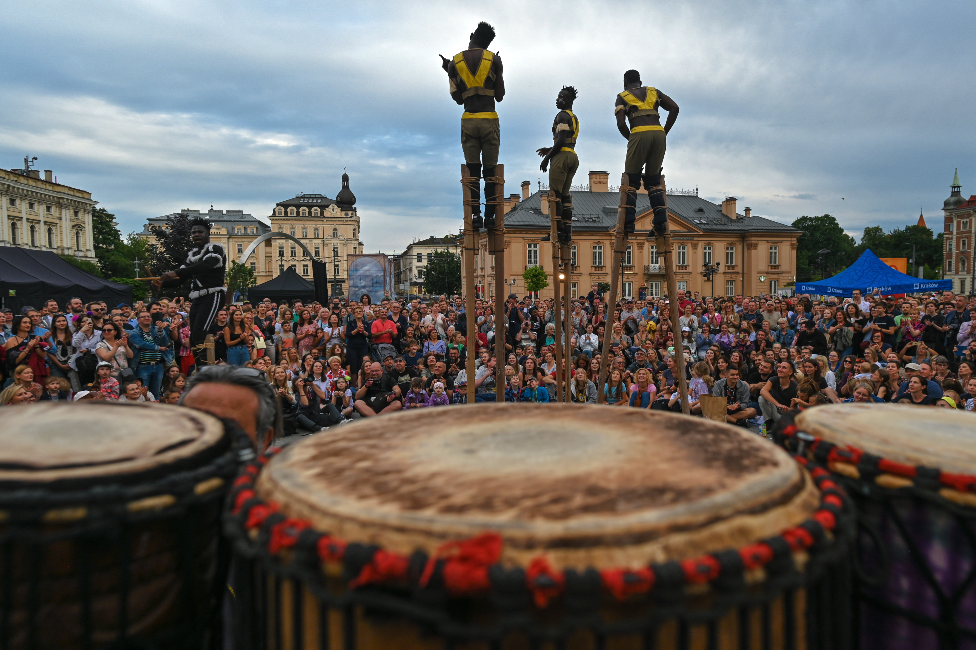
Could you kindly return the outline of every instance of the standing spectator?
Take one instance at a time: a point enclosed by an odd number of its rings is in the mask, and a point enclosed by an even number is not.
[[[96,345],[95,352],[100,362],[107,362],[111,367],[111,376],[117,378],[123,370],[129,370],[129,361],[134,355],[133,351],[127,345],[128,334],[124,332],[119,332],[116,325],[107,321],[102,328],[102,340]],[[117,385],[114,399],[118,398]]]
[[[165,332],[158,329],[148,310],[141,310],[138,316],[138,325],[131,333],[128,340],[130,347],[136,348],[139,360],[139,364],[136,373],[146,391],[155,395],[161,393],[161,385],[164,372],[164,365],[162,359],[162,352],[166,350],[169,344],[168,338]]]
[[[244,322],[242,310],[235,310],[223,332],[224,341],[227,347],[227,361],[229,365],[242,366],[251,359],[249,347],[251,334],[247,329]]]
[[[362,359],[369,355],[370,335],[370,323],[365,320],[363,308],[357,306],[353,311],[352,318],[346,326],[346,358],[349,362],[353,378],[357,376],[362,366]]]

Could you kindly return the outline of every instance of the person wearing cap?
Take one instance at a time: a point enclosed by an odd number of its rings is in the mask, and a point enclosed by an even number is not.
[[[828,345],[826,337],[824,333],[816,327],[816,322],[812,319],[805,320],[796,340],[796,347],[801,348],[805,346],[810,346],[814,354],[826,356],[828,349]]]
[[[542,402],[547,403],[551,400],[547,389],[539,386],[538,378],[534,375],[529,375],[526,380],[527,385],[522,394],[521,402]]]
[[[105,400],[115,401],[119,399],[120,395],[120,386],[118,380],[112,377],[113,364],[108,361],[99,361],[96,366],[96,379],[91,383],[84,387],[84,390],[92,392],[99,392]]]
[[[916,363],[908,363],[905,367],[905,380],[899,388],[898,394],[893,401],[897,401],[909,392],[910,383],[913,377],[918,377],[920,382],[924,383],[926,387],[926,394],[933,399],[940,399],[943,395],[942,388],[935,382],[927,378],[922,375],[922,364]]]
[[[645,368],[652,372],[652,377],[656,370],[648,360],[646,351],[642,348],[638,348],[635,354],[635,362],[626,369],[633,374],[636,374],[637,370],[641,368]]]

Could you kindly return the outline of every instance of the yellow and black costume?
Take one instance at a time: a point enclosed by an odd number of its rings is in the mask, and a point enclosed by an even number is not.
[[[499,57],[486,49],[494,37],[494,30],[485,23],[481,23],[471,37],[470,48],[455,55],[446,67],[450,83],[450,93],[457,103],[465,107],[461,122],[461,142],[466,164],[475,182],[471,184],[469,199],[473,202],[472,211],[476,228],[493,226],[495,206],[487,201],[494,196],[494,183],[487,180],[495,175],[500,145],[500,130],[498,116],[495,110],[495,102],[503,99],[505,90],[502,75],[502,63]],[[481,217],[480,187],[477,179],[484,177],[485,181],[486,208],[484,222]]]
[[[554,120],[552,132],[555,143],[563,131],[569,131],[560,150],[551,156],[549,167],[549,189],[557,195],[552,217],[561,219],[558,228],[559,240],[564,243],[569,243],[572,238],[572,217],[573,211],[572,196],[570,191],[573,179],[579,166],[579,159],[574,149],[579,135],[579,120],[571,110],[565,109],[558,114]]]
[[[666,136],[664,127],[659,124],[633,126],[633,119],[646,116],[659,117],[658,109],[660,102],[657,89],[650,87],[639,87],[626,90],[617,95],[615,113],[623,111],[631,123],[625,166],[628,181],[625,224],[625,232],[633,232],[636,219],[636,195],[643,177],[644,186],[648,193],[653,214],[653,222],[656,230],[663,231],[667,223],[666,200],[661,180],[661,171],[666,149]]]

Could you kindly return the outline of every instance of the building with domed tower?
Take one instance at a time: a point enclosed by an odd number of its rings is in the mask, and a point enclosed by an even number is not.
[[[953,280],[953,292],[968,294],[974,293],[976,281],[974,251],[974,234],[976,226],[976,195],[972,195],[967,199],[963,197],[957,168],[956,169],[949,197],[945,200],[943,208],[944,216],[944,269],[944,278]]]
[[[277,238],[264,242],[257,253],[259,281],[276,277],[285,267],[293,267],[299,275],[311,281],[313,276],[311,261],[302,246],[316,259],[328,263],[331,293],[346,294],[348,287],[348,256],[363,253],[360,220],[355,206],[356,198],[349,185],[349,175],[343,172],[342,186],[334,200],[323,194],[306,193],[278,202],[269,217],[272,231],[289,234],[301,242],[301,246],[285,238]]]

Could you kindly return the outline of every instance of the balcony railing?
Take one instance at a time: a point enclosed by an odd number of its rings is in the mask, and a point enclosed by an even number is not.
[[[664,264],[650,264],[648,265],[644,265],[644,273],[649,275],[654,274],[664,274]]]

